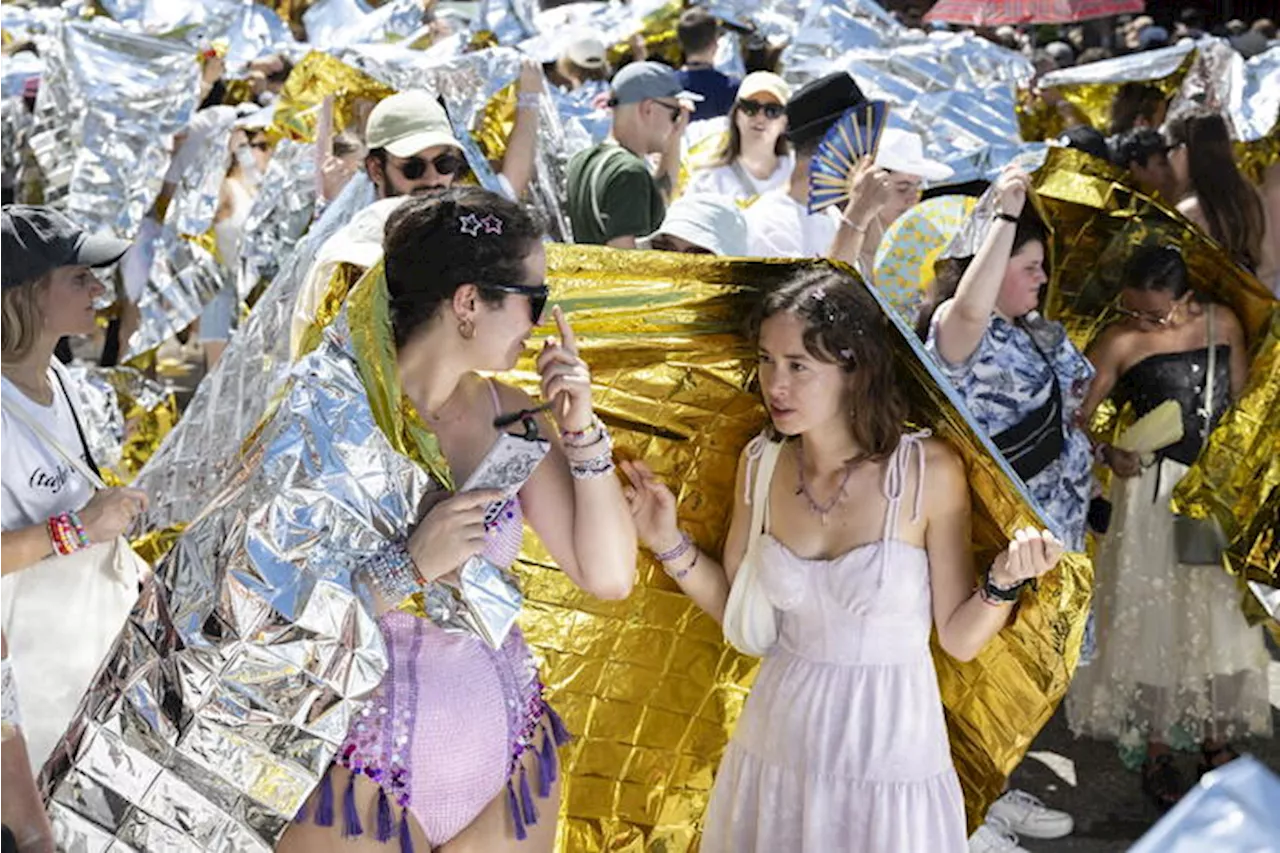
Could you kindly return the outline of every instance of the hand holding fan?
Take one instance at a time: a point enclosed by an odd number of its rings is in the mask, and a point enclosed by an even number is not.
[[[887,104],[882,101],[873,101],[860,104],[847,110],[825,136],[811,162],[808,211],[814,213],[833,205],[846,203],[849,199],[852,174],[861,158],[865,156],[875,157],[887,117]]]

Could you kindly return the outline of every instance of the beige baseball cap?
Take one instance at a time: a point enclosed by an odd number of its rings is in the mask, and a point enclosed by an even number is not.
[[[462,146],[454,135],[446,112],[433,95],[423,90],[410,90],[387,97],[376,105],[370,114],[366,129],[366,144],[370,150],[382,148],[397,157],[410,157],[426,149],[438,146],[448,146],[462,150]]]
[[[779,103],[785,105],[789,100],[791,91],[784,79],[777,74],[765,71],[757,71],[749,74],[741,81],[737,94],[738,99],[748,98],[765,93],[773,95]]]
[[[583,68],[592,69],[604,68],[606,61],[606,47],[600,39],[593,36],[587,35],[574,40],[565,47],[563,55],[570,61]]]

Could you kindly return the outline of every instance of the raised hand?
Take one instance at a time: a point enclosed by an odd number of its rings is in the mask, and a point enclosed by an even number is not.
[[[655,553],[670,551],[679,545],[681,536],[677,521],[675,496],[667,486],[659,480],[642,461],[623,461],[620,466],[629,483],[624,492],[640,541],[646,548]]]
[[[568,432],[579,432],[589,428],[594,418],[591,390],[591,377],[587,365],[578,355],[576,337],[561,308],[555,305],[552,312],[559,332],[559,340],[547,340],[537,359],[536,366],[541,378],[542,398],[552,404],[552,411],[561,430]]]

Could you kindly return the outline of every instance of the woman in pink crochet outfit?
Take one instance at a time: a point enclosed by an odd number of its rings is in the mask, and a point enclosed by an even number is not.
[[[390,661],[386,678],[357,717],[325,778],[276,848],[287,853],[326,851],[418,851],[548,851],[553,847],[560,789],[555,748],[569,737],[545,700],[535,663],[517,626],[495,647],[474,634],[447,631],[401,607],[419,583],[449,578],[477,553],[498,569],[509,567],[518,555],[526,518],[563,571],[584,591],[601,598],[624,599],[633,585],[636,544],[631,518],[612,465],[608,435],[593,413],[588,369],[577,353],[573,333],[557,308],[560,342],[547,342],[538,359],[543,398],[552,404],[556,429],[544,415],[503,419],[503,412],[530,412],[536,406],[525,393],[476,374],[513,368],[546,304],[545,259],[540,230],[521,207],[479,189],[458,189],[405,203],[388,220],[385,245],[385,273],[400,386],[435,437],[456,483],[465,483],[494,447],[511,440],[498,423],[533,419],[551,446],[518,493],[509,497],[492,490],[463,491],[432,505],[408,539],[381,550],[365,570]]]

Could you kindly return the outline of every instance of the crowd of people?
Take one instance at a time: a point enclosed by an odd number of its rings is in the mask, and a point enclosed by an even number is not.
[[[877,253],[895,223],[954,176],[917,134],[891,124],[849,173],[847,201],[815,211],[810,204],[813,158],[832,127],[869,100],[853,74],[838,70],[793,86],[773,44],[746,39],[741,80],[716,67],[725,24],[699,5],[679,16],[680,64],[653,60],[639,39],[616,72],[600,36],[575,34],[553,62],[525,59],[516,84],[516,112],[492,191],[469,186],[468,141],[431,91],[393,93],[335,136],[320,169],[313,222],[326,224],[292,304],[289,377],[237,469],[175,545],[171,565],[212,539],[219,573],[252,572],[284,619],[342,649],[324,666],[353,668],[351,721],[291,820],[273,827],[274,850],[552,850],[562,786],[557,749],[571,736],[547,699],[536,660],[514,619],[521,599],[510,574],[528,526],[582,595],[617,601],[632,593],[640,548],[732,639],[751,600],[767,614],[762,666],[719,768],[701,830],[704,851],[1021,851],[1019,840],[1069,835],[1073,816],[1008,789],[970,835],[929,643],[961,662],[973,659],[1013,618],[1024,590],[1071,552],[1096,551],[1095,600],[1066,714],[1075,733],[1112,741],[1153,804],[1167,811],[1189,790],[1174,753],[1198,750],[1203,773],[1235,759],[1242,739],[1271,735],[1265,637],[1241,615],[1234,580],[1182,537],[1170,497],[1248,381],[1250,348],[1242,317],[1198,286],[1178,244],[1150,240],[1128,252],[1109,324],[1082,350],[1045,308],[1051,228],[1032,205],[1033,176],[1011,164],[977,191],[978,240],[964,253],[941,258],[918,313],[902,318],[1041,512],[1046,529],[1021,529],[988,566],[974,566],[969,474],[954,447],[919,426],[895,370],[894,325],[874,300]],[[283,53],[252,62],[244,101],[213,51],[206,57],[197,113],[174,142],[171,165],[137,241],[94,235],[24,191],[23,160],[7,161],[3,223],[3,572],[6,580],[115,542],[147,508],[149,495],[126,486],[97,488],[78,468],[96,469],[66,342],[91,337],[117,354],[136,326],[127,308],[151,269],[149,251],[183,179],[215,139],[227,138],[212,231],[225,280],[182,336],[212,373],[252,304],[238,280],[247,219],[274,153],[273,110],[294,65]],[[621,254],[637,251],[842,262],[799,268],[762,296],[750,329],[766,426],[741,452],[724,548],[702,549],[682,528],[675,491],[641,460],[617,462],[569,316],[549,303],[545,220],[527,204],[537,169],[539,110],[545,95],[592,100],[607,111],[607,135],[570,158],[561,195],[573,241]],[[1106,128],[1094,128],[1060,96],[1031,82],[1031,93],[1064,117],[1063,144],[1119,167],[1127,187],[1210,239],[1232,263],[1280,297],[1280,198],[1272,168],[1259,187],[1237,165],[1228,121],[1208,105],[1169,111],[1170,96],[1148,82],[1120,86]],[[998,28],[981,34],[1033,60],[1037,74],[1216,33],[1192,11],[1171,30],[1145,15],[1116,22],[1104,47],[1097,28]],[[23,719],[18,698],[37,678],[4,654],[4,850],[53,851],[55,831],[34,783],[48,752],[28,753],[23,731],[70,722]],[[1107,400],[1141,418],[1174,401],[1180,437],[1145,455],[1118,447],[1089,427]],[[461,630],[432,614],[441,589],[472,586],[499,601]],[[549,320],[557,330],[536,355],[541,401],[492,376],[514,369],[535,329]],[[1245,57],[1276,49],[1273,23],[1223,22],[1220,35]],[[278,529],[249,530],[231,497],[251,493],[259,507],[308,507]],[[322,579],[350,622],[335,626],[293,609]],[[200,611],[160,564],[161,610]],[[342,264],[372,272],[334,303],[333,272]],[[102,340],[96,306],[110,289],[123,309]],[[367,203],[333,224],[334,201],[367,185]],[[689,162],[691,124],[716,144],[708,162]],[[201,689],[233,702],[234,677],[214,672]],[[282,452],[306,459],[285,467],[263,464]],[[355,477],[355,455],[377,464]]]

